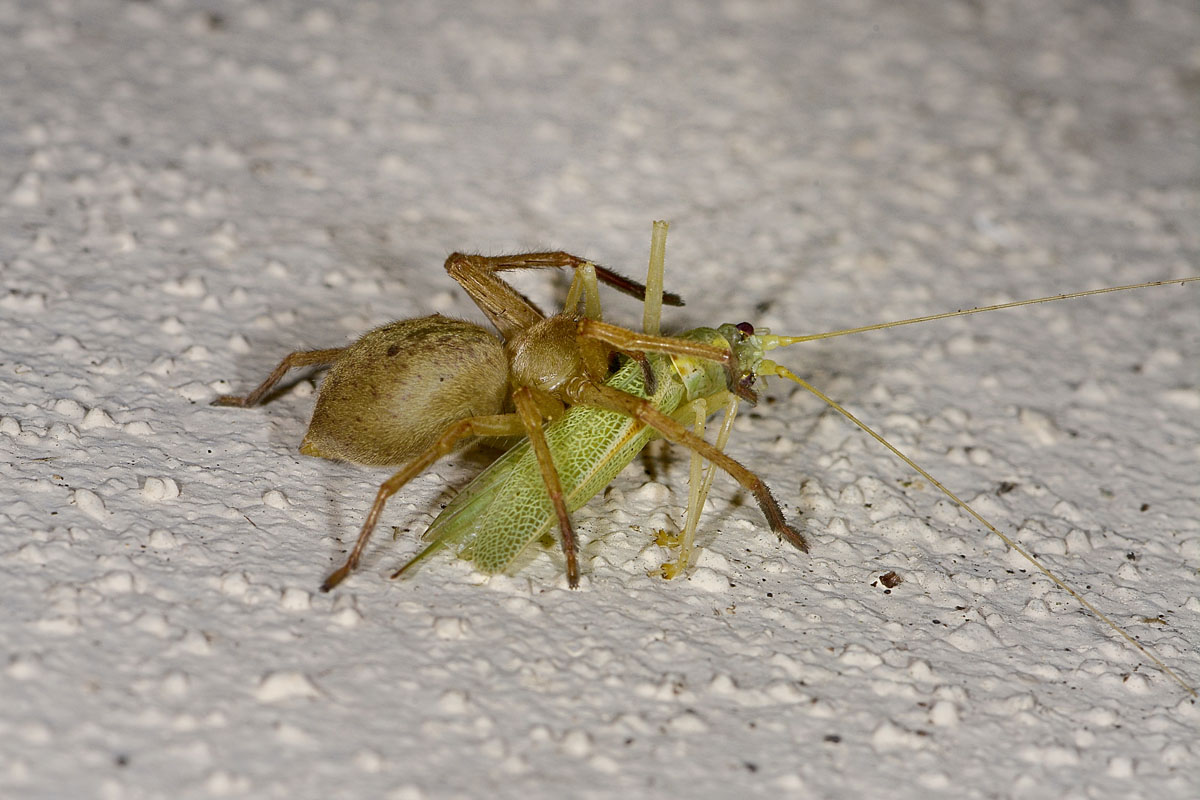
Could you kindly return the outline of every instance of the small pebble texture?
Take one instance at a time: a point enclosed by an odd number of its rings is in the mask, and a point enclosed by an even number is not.
[[[299,455],[320,372],[301,369],[261,409],[210,408],[214,396],[251,390],[289,350],[342,346],[376,324],[433,313],[484,320],[440,266],[448,253],[567,249],[635,277],[644,274],[652,219],[671,220],[666,281],[688,304],[665,313],[668,328],[750,320],[780,333],[809,333],[1005,301],[1200,273],[1200,7],[1190,0],[927,2],[769,0],[381,2],[0,1],[0,740],[2,798],[624,798],[628,797],[1193,798],[1200,783],[1200,709],[1190,695],[873,441],[797,387],[775,381],[738,420],[729,451],[764,477],[812,547],[807,556],[777,542],[748,494],[719,475],[701,525],[699,563],[684,580],[649,577],[669,556],[654,537],[683,523],[688,455],[656,443],[574,518],[582,541],[582,588],[567,589],[561,553],[538,545],[514,575],[489,578],[444,553],[401,582],[388,580],[438,510],[488,462],[482,451],[449,456],[395,497],[358,573],[329,595],[316,589],[344,556],[386,472]],[[1073,583],[1192,683],[1200,683],[1200,289],[1175,285],[836,338],[775,354],[850,408]],[[513,277],[545,309],[563,302],[566,276]],[[639,303],[606,291],[608,320],[639,327]]]

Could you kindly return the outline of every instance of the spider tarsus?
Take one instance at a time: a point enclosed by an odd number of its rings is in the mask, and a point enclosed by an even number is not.
[[[790,526],[785,526],[781,533],[781,539],[785,539],[792,545],[801,551],[807,553],[809,552],[809,547],[806,538],[796,530]]]
[[[333,572],[324,580],[320,587],[320,592],[327,593],[337,586],[347,577],[351,570],[350,564],[346,564]]]
[[[246,397],[230,395],[221,395],[211,401],[210,406],[229,407],[247,407]]]

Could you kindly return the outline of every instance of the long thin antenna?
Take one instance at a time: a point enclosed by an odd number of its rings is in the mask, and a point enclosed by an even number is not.
[[[801,336],[778,336],[779,346],[785,346],[798,343],[847,335],[954,317],[1031,305],[1129,290],[1200,281],[1200,276],[1196,276],[1091,290],[999,304],[936,314],[821,333]]]
[[[989,530],[995,534],[1007,545],[1022,556],[1060,588],[1072,596],[1085,608],[1101,620],[1184,688],[1194,697],[1200,697],[1195,690],[1174,671],[1116,623],[1087,600],[1077,591],[1055,575],[1036,558],[992,524],[905,454],[835,401],[807,382],[784,367],[765,359],[758,370],[760,375],[776,375],[792,380],[833,408],[888,449]]]

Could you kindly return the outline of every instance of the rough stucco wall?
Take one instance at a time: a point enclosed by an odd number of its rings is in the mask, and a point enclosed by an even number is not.
[[[644,264],[651,219],[671,219],[667,282],[689,300],[666,319],[677,328],[748,318],[780,332],[808,332],[1085,288],[1198,273],[1200,13],[1189,3],[810,4],[785,3],[463,4],[105,3],[0,3],[0,277],[0,564],[4,577],[0,794],[12,797],[505,797],[720,796],[1186,797],[1200,780],[1195,702],[876,445],[797,390],[779,386],[738,424],[730,452],[761,472],[813,542],[808,557],[778,544],[747,497],[719,478],[703,523],[703,558],[690,580],[667,583],[645,575],[664,559],[649,532],[682,521],[687,457],[658,447],[578,515],[586,574],[582,591],[567,591],[558,553],[542,552],[516,577],[487,579],[443,556],[403,583],[384,576],[416,548],[413,537],[484,461],[455,456],[415,482],[387,510],[400,538],[377,537],[361,572],[331,596],[314,591],[353,537],[382,473],[297,455],[314,389],[305,377],[264,409],[241,412],[206,405],[218,392],[249,389],[291,348],[336,346],[378,322],[435,311],[480,318],[438,266],[448,252],[564,247],[636,276]],[[1047,561],[1193,682],[1199,681],[1200,296],[1193,287],[1168,287],[832,340],[779,358],[840,399]],[[566,284],[539,277],[520,285],[549,308]],[[609,318],[636,325],[637,304],[614,298]],[[905,581],[888,594],[875,579],[892,569]]]

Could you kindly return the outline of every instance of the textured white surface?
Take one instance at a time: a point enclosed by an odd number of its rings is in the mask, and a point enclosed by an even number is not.
[[[400,540],[377,537],[362,571],[331,596],[314,591],[352,538],[382,474],[297,455],[314,389],[308,379],[254,412],[208,407],[217,392],[250,389],[288,349],[338,345],[377,322],[435,311],[479,318],[439,267],[447,252],[562,247],[635,275],[643,270],[652,218],[671,219],[667,282],[689,301],[666,320],[679,328],[746,317],[780,332],[811,332],[1003,300],[1198,272],[1200,15],[1192,2],[931,4],[610,3],[379,4],[0,2],[0,277],[0,568],[4,576],[0,794],[6,797],[504,797],[721,796],[1190,797],[1200,781],[1200,707],[847,423],[785,386],[740,420],[731,452],[764,475],[813,543],[809,557],[779,545],[747,498],[719,479],[702,529],[703,559],[690,580],[665,583],[644,574],[663,560],[650,531],[681,520],[687,458],[659,448],[577,516],[586,543],[584,588],[567,591],[558,554],[543,552],[518,577],[484,580],[461,562],[439,557],[407,582],[386,580],[438,508],[483,462],[470,456],[440,464],[388,507]],[[1054,566],[1194,682],[1200,681],[1200,373],[1200,294],[1170,287],[834,340],[780,357],[853,409]],[[521,285],[548,307],[563,288],[541,278]],[[609,318],[637,324],[637,305],[615,298]],[[888,594],[875,580],[892,569],[905,580]]]

